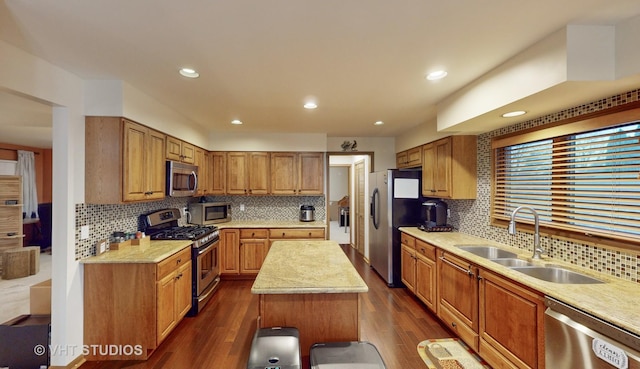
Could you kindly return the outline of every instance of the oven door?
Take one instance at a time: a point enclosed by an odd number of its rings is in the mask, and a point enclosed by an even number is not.
[[[194,294],[193,298],[192,311],[190,315],[194,315],[201,310],[212,296],[218,285],[220,280],[219,251],[219,241],[217,240],[207,245],[194,250],[194,263],[193,278]]]

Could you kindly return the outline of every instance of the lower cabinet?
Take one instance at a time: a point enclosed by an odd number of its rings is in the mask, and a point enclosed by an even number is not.
[[[544,346],[544,297],[540,294],[492,272],[480,270],[480,337],[479,354],[494,368],[536,368],[540,369],[545,367]]]
[[[434,246],[405,234],[401,234],[401,241],[402,246],[401,253],[401,271],[402,281],[408,289],[414,293],[428,308],[435,312],[437,311],[436,287],[436,264],[435,259],[436,249]]]
[[[247,228],[241,229],[229,228],[220,230],[220,256],[221,264],[220,268],[222,276],[233,278],[251,278],[256,276],[259,271],[272,243],[281,240],[325,240],[325,228]]]
[[[87,360],[146,360],[177,325],[191,307],[191,245],[156,264],[152,263],[84,263],[84,344],[86,348],[84,355]],[[115,353],[111,348],[118,348]]]

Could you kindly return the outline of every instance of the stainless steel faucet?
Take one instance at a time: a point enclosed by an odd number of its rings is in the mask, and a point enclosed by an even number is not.
[[[515,218],[517,214],[520,210],[529,210],[533,214],[534,218],[534,249],[532,259],[541,259],[541,255],[546,251],[540,246],[539,223],[539,217],[537,212],[534,208],[526,206],[520,206],[515,209],[512,213],[508,229],[509,234],[514,235],[516,234],[516,225]]]

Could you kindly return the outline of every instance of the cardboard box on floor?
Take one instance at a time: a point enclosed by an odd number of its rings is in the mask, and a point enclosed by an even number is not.
[[[30,313],[33,315],[51,315],[51,279],[35,284],[30,287]]]

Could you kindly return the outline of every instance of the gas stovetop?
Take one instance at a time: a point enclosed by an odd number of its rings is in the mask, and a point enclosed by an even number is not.
[[[175,209],[166,209],[160,210],[147,214],[141,216],[145,233],[150,236],[151,240],[190,240],[194,241],[193,247],[197,248],[208,243],[213,242],[219,238],[219,229],[215,226],[203,226],[197,225],[181,226],[177,225],[180,218],[180,210]]]

